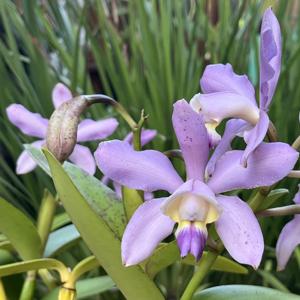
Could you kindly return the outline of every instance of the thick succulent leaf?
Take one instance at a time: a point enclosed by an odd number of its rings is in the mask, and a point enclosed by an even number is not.
[[[41,240],[36,228],[29,218],[18,209],[5,200],[0,197],[0,232],[4,234],[8,239],[19,254],[21,258],[25,260],[37,258],[41,257]]]
[[[122,203],[114,192],[93,176],[86,173],[79,167],[66,161],[63,165],[65,170],[72,179],[77,188],[87,201],[102,218],[106,221],[109,226],[115,233],[119,237],[121,237],[126,224],[126,219]],[[41,150],[34,148],[29,145],[25,145],[26,149],[39,166],[50,176],[50,170],[46,158]]]
[[[269,288],[250,285],[225,285],[221,286],[209,288],[196,293],[192,299],[195,300],[240,300],[251,300],[255,299],[264,300],[299,300],[299,296],[294,294],[284,293],[280,291],[273,289]]]
[[[179,250],[175,241],[167,244],[161,245],[154,253],[149,260],[145,263],[145,269],[148,274],[152,278],[159,272],[163,269],[172,264],[176,261],[181,259]],[[213,270],[232,273],[243,274],[247,274],[248,270],[244,267],[233,261],[227,258],[220,256],[219,255],[212,267]],[[196,265],[195,258],[189,255],[181,261],[184,263],[191,265]],[[207,252],[204,251],[203,255],[201,260],[206,258]]]
[[[162,295],[156,286],[142,270],[139,266],[127,268],[122,265],[121,258],[120,241],[108,226],[104,220],[97,213],[92,206],[88,203],[59,163],[48,150],[43,150],[48,161],[51,171],[55,186],[62,202],[71,219],[77,228],[85,242],[96,257],[101,265],[126,297],[130,299],[163,299]]]

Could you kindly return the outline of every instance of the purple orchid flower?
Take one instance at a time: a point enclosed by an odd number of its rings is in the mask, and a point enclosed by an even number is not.
[[[100,143],[95,155],[97,165],[105,175],[122,185],[135,189],[151,192],[159,190],[164,190],[170,193],[169,197],[148,200],[138,208],[128,223],[122,239],[122,261],[127,266],[137,264],[150,256],[160,241],[172,233],[175,224],[179,223],[175,234],[182,257],[190,253],[198,259],[201,257],[207,238],[206,225],[216,221],[216,229],[226,248],[234,259],[241,263],[250,264],[257,269],[262,256],[264,246],[263,237],[257,219],[248,205],[236,196],[225,196],[220,193],[238,189],[246,189],[270,185],[287,175],[297,161],[298,153],[289,145],[282,143],[261,144],[249,157],[248,168],[241,166],[240,162],[243,152],[238,150],[225,153],[217,162],[215,170],[209,179],[205,181],[204,174],[209,154],[209,138],[201,115],[195,112],[185,100],[179,100],[174,105],[173,118],[173,125],[182,153],[186,168],[187,178],[185,183],[175,170],[168,158],[160,152],[152,150],[136,151],[126,142],[117,140]]]
[[[157,131],[152,129],[142,129],[141,136],[141,145],[142,147],[147,144],[151,142],[156,136],[157,135]],[[116,193],[121,199],[122,197],[122,191],[121,187],[122,187],[118,182],[112,181],[113,186]],[[133,147],[133,133],[131,132],[127,134],[123,140],[127,142]],[[144,200],[148,200],[153,198],[153,193],[148,192],[144,194]],[[109,184],[111,180],[108,176],[103,176],[102,181],[105,185]]]
[[[279,23],[270,7],[265,12],[263,17],[261,29],[260,58],[260,99],[259,108],[256,102],[254,88],[246,75],[241,76],[234,73],[231,64],[217,64],[207,66],[200,81],[203,94],[198,94],[193,97],[190,103],[194,110],[203,114],[205,122],[212,133],[221,121],[226,118],[236,118],[243,119],[231,123],[226,130],[227,139],[223,141],[215,155],[221,155],[229,149],[231,142],[235,135],[243,135],[247,146],[241,160],[242,164],[246,165],[249,156],[263,140],[267,132],[269,124],[269,118],[267,114],[279,77],[281,64],[281,35]],[[213,164],[211,167],[209,171],[213,171]]]
[[[26,135],[39,138],[40,140],[33,142],[31,145],[37,148],[41,148],[45,144],[45,140],[48,123],[48,119],[44,118],[39,114],[28,111],[25,107],[20,104],[11,104],[6,110],[9,121],[20,129]],[[109,118],[108,119],[95,121],[90,119],[86,119],[80,122],[78,127],[77,142],[83,142],[92,141],[106,138],[114,132],[118,125],[117,119]],[[75,147],[73,152],[69,158],[70,161],[77,165],[90,174],[94,174],[96,170],[96,166],[95,161],[91,152],[87,147],[77,144]],[[52,100],[55,108],[59,107],[64,102],[71,99],[73,97],[69,89],[61,83],[57,83],[52,92]],[[27,152],[24,150],[19,157],[16,164],[16,174],[24,174],[32,171],[37,165]]]
[[[300,215],[295,215],[293,219],[284,226],[279,236],[276,247],[277,267],[277,271],[282,271],[285,267],[292,253],[298,244],[300,244]],[[300,184],[299,187],[299,191],[295,196],[293,200],[296,204],[300,204]]]

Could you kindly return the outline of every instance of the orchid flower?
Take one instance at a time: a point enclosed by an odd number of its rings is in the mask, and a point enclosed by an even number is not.
[[[142,147],[150,142],[154,139],[157,134],[157,131],[152,129],[142,129],[141,134],[141,145]],[[122,197],[122,191],[121,186],[118,182],[112,181],[113,186],[116,193],[121,199]],[[127,134],[123,140],[127,142],[133,147],[133,133],[131,132]],[[111,181],[109,177],[105,176],[103,176],[102,181],[105,185],[108,185]],[[153,193],[145,193],[144,196],[144,200],[148,200],[153,198]]]
[[[234,73],[231,65],[216,64],[207,66],[200,81],[203,94],[197,94],[191,99],[190,103],[194,110],[203,114],[206,125],[212,133],[221,121],[226,118],[231,118],[242,119],[237,121],[231,122],[225,130],[227,137],[220,146],[215,155],[219,156],[229,149],[231,142],[235,135],[242,134],[247,144],[245,151],[242,156],[241,161],[245,166],[250,155],[263,140],[267,132],[269,124],[269,119],[267,112],[274,94],[280,72],[281,62],[281,34],[279,24],[271,8],[268,8],[265,12],[263,17],[261,29],[260,56],[260,102],[258,107],[255,97],[255,90],[253,86],[246,75],[238,75]],[[211,172],[214,166],[211,164]]]
[[[283,228],[279,236],[276,247],[277,266],[277,270],[280,271],[284,269],[290,257],[296,246],[300,244],[300,215],[295,215],[293,219],[286,224]],[[296,204],[300,204],[300,184],[299,186],[299,190],[295,196],[293,200]]]
[[[214,173],[206,182],[204,174],[209,154],[209,137],[201,115],[195,112],[185,100],[180,100],[175,103],[172,120],[174,129],[182,152],[186,168],[187,178],[185,183],[175,170],[170,161],[162,152],[152,150],[136,151],[125,141],[114,140],[100,143],[95,153],[96,162],[101,171],[108,177],[122,185],[147,192],[164,190],[170,193],[169,197],[152,199],[145,202],[137,209],[127,225],[122,241],[122,261],[127,266],[137,264],[149,257],[159,243],[165,238],[171,234],[177,222],[178,226],[175,234],[182,258],[190,252],[197,260],[201,257],[208,235],[206,225],[210,223],[216,222],[216,229],[226,248],[234,259],[241,263],[250,264],[257,269],[262,256],[264,245],[263,238],[259,224],[250,207],[237,196],[225,196],[220,193],[238,189],[247,189],[271,185],[288,174],[297,161],[298,153],[289,145],[282,143],[262,143],[249,157],[248,169],[241,166],[240,162],[243,152],[238,150],[225,153],[218,161]]]
[[[45,143],[46,134],[48,123],[48,119],[44,118],[39,114],[28,111],[25,107],[20,104],[11,104],[6,110],[9,121],[20,129],[26,135],[40,138],[31,144],[34,148],[41,148]],[[83,142],[92,141],[106,138],[114,132],[118,125],[117,119],[112,118],[106,118],[108,119],[95,121],[90,119],[86,119],[81,122],[78,127],[77,142]],[[90,174],[94,174],[96,170],[96,165],[92,154],[88,147],[77,144],[75,147],[73,152],[69,158],[70,161],[77,165]],[[59,107],[64,102],[69,100],[73,97],[69,89],[61,83],[57,83],[52,92],[52,100],[55,108]],[[24,174],[32,171],[37,165],[36,163],[25,150],[24,150],[19,157],[16,164],[16,174]]]

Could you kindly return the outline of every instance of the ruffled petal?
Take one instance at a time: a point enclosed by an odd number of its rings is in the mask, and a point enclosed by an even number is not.
[[[16,165],[16,172],[18,175],[25,174],[30,172],[36,168],[37,164],[31,157],[25,149],[21,154],[17,160]],[[34,147],[40,149],[45,142],[44,140],[40,141],[35,141],[30,145]]]
[[[261,109],[259,120],[255,127],[250,130],[247,134],[247,145],[245,149],[243,154],[241,164],[246,165],[249,156],[257,147],[263,140],[268,130],[269,124],[269,118],[267,114],[267,113],[262,110]]]
[[[96,162],[99,168],[106,176],[119,183],[130,188],[142,190],[149,192],[157,190],[165,190],[171,193],[182,183],[182,180],[177,173],[168,158],[160,152],[152,150],[138,151],[133,150],[132,146],[128,142],[116,140],[100,143],[95,153]]]
[[[215,64],[206,66],[204,72],[200,81],[200,85],[203,93],[229,92],[238,94],[242,96],[246,97],[250,100],[256,105],[255,95],[255,91],[253,86],[246,75],[237,75],[233,70],[231,64],[227,63],[226,65],[222,64]]]
[[[300,244],[300,215],[297,215],[289,222],[284,226],[279,236],[276,247],[277,267],[278,271],[280,271],[284,269],[292,253],[296,247],[296,246]]]
[[[129,222],[126,228],[123,236],[121,245],[122,253],[122,260],[124,265],[128,266],[137,264],[149,257],[159,243],[162,240],[172,233],[173,228],[175,224],[169,217],[162,214],[160,207],[165,198],[160,198],[158,199],[152,199],[147,201],[136,210]]]
[[[205,167],[208,159],[209,149],[209,140],[206,128],[203,121],[202,116],[195,112],[188,103],[184,100],[179,100],[174,104],[174,108],[172,117],[173,125],[183,156],[185,162],[187,174],[188,179],[203,179]]]
[[[279,143],[263,143],[249,156],[247,166],[246,168],[242,166],[240,162],[243,154],[243,151],[238,150],[226,152],[219,160],[216,165],[214,173],[208,182],[208,186],[216,193],[221,193],[237,189],[250,189],[262,186],[269,186],[285,177],[293,168],[299,156],[298,152],[287,144],[277,142]]]
[[[95,121],[90,119],[86,119],[80,122],[78,126],[77,139],[78,142],[84,142],[97,140],[104,139],[111,135],[115,131],[118,126],[118,121],[114,118],[107,118],[109,119]]]
[[[215,166],[219,158],[226,152],[230,150],[231,150],[231,143],[235,136],[240,134],[244,132],[250,125],[246,121],[238,119],[233,119],[228,121],[227,121],[224,133],[219,143],[212,154],[207,164],[206,169],[206,177],[210,177],[213,173],[215,168]]]
[[[278,80],[280,72],[281,64],[281,35],[280,26],[276,17],[270,7],[265,12],[263,17],[261,29],[260,57],[260,107],[265,110],[267,110],[273,97]]]
[[[259,118],[259,110],[256,104],[254,103],[246,97],[235,93],[227,92],[216,92],[218,93],[202,94],[197,94],[191,99],[190,103],[193,109],[197,112],[201,113],[204,117],[204,121],[209,123],[213,123],[215,122],[220,123],[223,119],[228,118],[237,118],[245,120],[254,125],[256,124]]]
[[[218,196],[217,199],[222,211],[222,212],[219,218],[216,222],[216,229],[218,234],[223,242],[226,249],[233,258],[240,263],[250,265],[257,269],[261,261],[264,249],[264,242],[262,233],[258,222],[253,212],[249,206],[239,198],[236,196]]]
[[[76,145],[72,153],[69,157],[68,159],[75,164],[81,168],[89,174],[93,175],[95,173],[96,169],[96,164],[93,155],[90,150],[90,149],[84,146],[77,144]]]
[[[38,113],[33,113],[29,111],[23,106],[19,104],[10,104],[6,109],[6,111],[9,121],[13,124],[25,134],[31,136],[41,138],[45,138],[48,124],[48,120],[44,118]]]
[[[52,101],[55,108],[57,108],[63,103],[73,98],[71,91],[63,84],[61,83],[57,83],[53,89],[52,92]]]

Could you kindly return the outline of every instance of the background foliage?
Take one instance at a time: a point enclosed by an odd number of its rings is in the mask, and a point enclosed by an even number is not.
[[[260,22],[263,10],[272,4],[281,25],[283,40],[282,72],[270,113],[271,118],[278,130],[280,140],[291,143],[299,134],[298,114],[300,109],[300,84],[300,42],[299,1],[267,1],[187,0],[183,1],[159,0],[134,0],[38,1],[26,0],[20,1],[0,0],[0,76],[1,80],[0,99],[0,195],[22,210],[35,222],[45,188],[55,192],[50,179],[39,168],[27,175],[19,176],[15,174],[15,162],[23,147],[22,143],[32,142],[7,121],[5,109],[9,104],[17,102],[49,118],[52,112],[51,91],[55,83],[59,81],[69,86],[75,94],[86,94],[94,92],[103,92],[119,100],[137,119],[143,107],[150,116],[146,127],[158,129],[159,135],[153,143],[160,150],[175,148],[176,144],[170,120],[173,101],[182,98],[190,99],[199,89],[199,79],[205,66],[211,63],[230,62],[238,73],[247,73],[257,87],[259,70],[258,58]],[[298,250],[285,272],[275,273],[274,249],[269,247],[259,273],[250,271],[248,275],[231,275],[212,272],[206,283],[210,285],[237,283],[260,284],[284,291],[300,292],[300,284],[297,280],[300,264],[300,251]],[[180,288],[191,274],[191,267],[175,265],[160,274],[160,280],[170,295],[178,295]],[[288,218],[263,220],[263,226],[267,244],[273,246],[281,228]],[[77,238],[75,247],[68,248],[60,254],[60,259],[72,265],[87,254],[88,248]],[[116,114],[110,108],[101,109],[97,106],[88,111],[92,118]],[[122,121],[117,136],[123,137],[128,129]],[[285,186],[295,192],[296,180],[288,180]],[[103,299],[112,299],[112,294],[102,294]],[[290,195],[280,200],[288,204]],[[89,144],[94,149],[98,144]],[[70,222],[66,220],[61,226]]]

